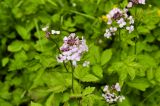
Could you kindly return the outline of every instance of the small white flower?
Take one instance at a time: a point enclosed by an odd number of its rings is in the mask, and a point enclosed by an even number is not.
[[[132,24],[130,27],[126,27],[126,28],[129,32],[130,34],[133,30],[134,32],[134,26]]]
[[[110,38],[112,34],[109,32],[108,32],[104,34],[104,37],[109,38]]]
[[[90,63],[89,61],[85,61],[83,64],[83,67],[88,67]]]
[[[145,4],[145,0],[138,0],[139,2],[139,4]]]
[[[106,85],[103,90],[104,92],[108,92],[109,88],[109,87],[110,86]]]
[[[61,33],[59,32],[61,31],[51,30],[51,34],[57,34],[57,35]]]
[[[43,27],[42,30],[43,31],[47,31],[49,27],[50,26],[45,26],[47,27]]]
[[[124,27],[126,24],[126,23],[122,17],[121,19],[116,22],[118,23],[120,28]]]
[[[132,1],[131,3],[130,1],[127,6],[129,8],[131,8],[133,5]]]
[[[115,88],[119,93],[121,90],[119,83],[116,83]]]
[[[110,30],[112,33],[117,31],[117,28],[115,27],[110,27]]]
[[[109,18],[107,24],[110,25],[112,24],[112,20],[110,19]]]
[[[132,16],[129,16],[128,19],[130,24],[134,24],[134,20]]]
[[[77,62],[76,61],[72,61],[72,65],[75,66],[77,66]]]

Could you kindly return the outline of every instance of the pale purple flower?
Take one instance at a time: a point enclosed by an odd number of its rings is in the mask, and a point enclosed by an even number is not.
[[[62,46],[60,48],[61,54],[59,54],[58,58],[57,56],[57,61],[61,63],[64,61],[66,62],[71,61],[73,62],[71,63],[75,66],[77,65],[77,61],[80,61],[81,57],[83,53],[88,51],[88,46],[86,45],[86,41],[83,37],[80,39],[77,37],[76,37],[75,33],[71,33],[67,38],[66,35],[63,39],[63,43],[64,42]]]
[[[134,26],[132,25],[130,26],[125,28],[129,31],[130,34],[133,30],[134,32]]]
[[[121,102],[126,98],[122,95],[118,95],[118,92],[122,91],[121,90],[119,83],[114,84],[116,85],[112,85],[110,88],[107,84],[104,88],[103,91],[104,93],[102,95],[106,101],[106,102],[110,103]]]
[[[128,19],[130,24],[134,24],[134,21],[133,16],[129,16]]]
[[[131,8],[133,5],[132,1],[131,3],[130,1],[127,6],[127,8]]]
[[[114,87],[119,93],[121,90],[119,83],[116,83],[116,85]]]
[[[125,20],[123,19],[125,18],[121,18],[116,22],[118,23],[120,28],[124,27],[126,24]]]
[[[108,92],[109,88],[109,87],[110,86],[106,85],[103,90],[104,92]]]
[[[113,33],[117,31],[117,28],[115,27],[110,27],[110,31]]]
[[[128,24],[133,26],[134,22],[134,21],[133,17],[128,15],[128,8],[125,8],[122,10],[118,8],[113,8],[106,16],[108,20],[107,24],[110,25],[110,28],[107,28],[105,34],[104,32],[104,37],[109,38],[117,32],[118,28],[121,28],[119,29],[126,27],[127,24],[128,26]],[[131,33],[133,29],[134,30],[131,26],[132,29],[129,30],[129,33]],[[127,28],[128,30],[128,27]]]
[[[145,4],[145,0],[130,0],[130,1],[127,6],[127,8],[130,8],[134,6],[132,5],[143,4],[144,5]]]

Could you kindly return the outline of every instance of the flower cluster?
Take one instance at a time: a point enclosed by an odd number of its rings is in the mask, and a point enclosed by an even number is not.
[[[115,35],[115,31],[116,32],[118,28],[122,28],[126,27],[126,30],[128,30],[130,34],[134,29],[134,25],[133,27],[134,21],[134,20],[132,16],[127,14],[128,13],[128,9],[126,9],[126,8],[122,10],[118,8],[115,8],[111,10],[106,16],[108,20],[107,24],[110,25],[111,25],[111,27],[106,29],[106,31],[104,35],[104,36],[108,38],[112,36],[113,35]]]
[[[119,83],[115,83],[117,84],[113,85],[110,87],[107,85],[105,86],[103,90],[104,92],[105,93],[101,95],[105,98],[106,102],[110,103],[114,103],[120,101],[118,102],[122,102],[125,98],[124,96],[116,94],[119,93],[121,90]]]
[[[57,61],[61,63],[64,61],[66,62],[68,61],[72,61],[72,63],[75,67],[78,60],[79,62],[83,53],[88,51],[88,46],[86,45],[86,41],[82,36],[82,39],[80,39],[77,37],[76,37],[75,33],[71,33],[68,37],[65,36],[63,40],[64,43],[63,44],[60,48],[61,54],[59,54],[58,58],[57,56]]]
[[[141,4],[145,4],[145,0],[130,0],[127,6],[127,8],[129,8],[133,7],[133,5]]]

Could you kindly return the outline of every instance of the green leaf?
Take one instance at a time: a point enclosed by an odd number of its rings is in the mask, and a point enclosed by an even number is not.
[[[99,47],[94,45],[95,44],[91,44],[89,52],[89,61],[93,64],[100,63],[100,51]]]
[[[45,105],[46,106],[53,106],[54,93],[52,93],[47,99]]]
[[[40,103],[36,103],[31,101],[31,106],[42,106]]]
[[[12,52],[16,52],[21,50],[23,46],[23,42],[17,40],[13,42],[8,46],[8,51]]]
[[[148,88],[150,85],[150,84],[147,79],[143,78],[138,78],[140,79],[136,79],[132,81],[127,83],[130,87],[133,87],[142,91],[145,91],[147,87]]]
[[[105,64],[111,59],[112,55],[112,50],[110,49],[105,50],[102,54],[101,59],[101,65],[104,65]]]
[[[103,76],[103,72],[102,68],[98,65],[96,65],[92,67],[92,70],[95,76],[96,75],[98,77],[102,78]]]
[[[95,76],[91,74],[88,74],[84,76],[81,80],[85,82],[95,82],[100,81],[98,80],[100,79]]]
[[[155,72],[155,78],[159,83],[160,81],[160,67],[158,67]]]
[[[147,70],[147,76],[148,80],[152,80],[154,76],[154,72],[152,68],[151,68]]]
[[[85,89],[82,94],[83,94],[83,96],[90,94],[95,90],[95,87],[89,87],[85,88]]]
[[[95,76],[89,73],[89,68],[85,68],[81,66],[80,66],[76,67],[76,68],[74,73],[75,77],[84,82],[95,82],[100,81],[98,80],[100,79]]]
[[[6,101],[2,99],[0,99],[0,106],[13,106],[13,105]]]
[[[17,31],[20,36],[25,40],[29,40],[30,39],[30,35],[27,31],[23,26],[17,25],[16,28]]]
[[[134,79],[136,74],[136,70],[134,68],[130,67],[129,66],[127,70],[129,75],[132,81]]]
[[[70,98],[70,94],[68,92],[64,92],[66,93],[63,93],[63,97],[62,102],[67,102]]]
[[[10,58],[6,57],[2,59],[2,65],[3,67],[6,66],[9,61],[9,59]]]
[[[118,102],[118,106],[132,106],[128,98],[126,97],[124,98],[126,99],[121,102]]]
[[[66,79],[63,74],[58,72],[53,72],[55,73],[44,73],[43,75],[43,79],[45,83],[46,83],[49,88],[48,90],[55,93],[59,93],[65,91],[67,88],[68,87],[70,86],[66,83]]]

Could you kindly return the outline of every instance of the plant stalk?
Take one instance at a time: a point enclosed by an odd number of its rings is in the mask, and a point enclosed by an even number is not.
[[[74,67],[72,63],[72,61],[70,61],[71,66],[72,70],[72,91],[74,94],[74,74],[73,76],[74,71]]]
[[[61,55],[61,52],[59,48],[59,46],[56,41],[52,39],[53,42],[55,43],[58,50]],[[64,61],[63,60],[63,64],[67,72],[69,72],[66,65]]]

